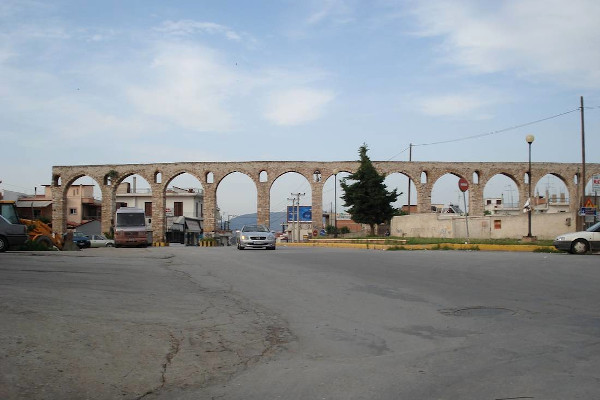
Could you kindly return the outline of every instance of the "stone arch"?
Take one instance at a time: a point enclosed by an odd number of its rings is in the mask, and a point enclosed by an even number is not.
[[[172,181],[181,176],[181,175],[188,174],[192,176],[195,179],[202,185],[203,184],[201,175],[199,175],[192,169],[187,169],[183,168],[185,169],[180,169],[172,173],[165,179],[163,179],[164,183],[161,185],[164,187],[163,190],[164,191]]]
[[[206,183],[209,184],[214,184],[215,182],[214,173],[211,171],[207,171],[205,174],[204,178]]]
[[[483,192],[484,210],[488,211],[492,214],[516,214],[520,213],[520,206],[523,195],[521,187],[518,180],[514,175],[508,172],[504,172],[494,171],[493,175],[486,178],[483,187]],[[500,204],[493,202],[494,198],[500,198]],[[491,183],[492,187],[489,186]]]
[[[411,199],[408,199],[407,204],[409,207],[412,204],[418,204],[419,198],[417,187],[414,180],[408,172],[404,171],[391,171],[386,174],[385,182],[389,192],[396,188],[399,195],[397,202],[393,204],[393,207],[398,208],[403,207],[403,195],[407,200],[409,191],[408,188],[409,183],[411,186],[410,191],[410,195]],[[409,181],[407,182],[403,182],[402,186],[399,185],[392,187],[388,184],[397,174]],[[412,200],[414,197],[414,203]]]
[[[322,180],[322,175],[320,171],[318,169],[313,172],[313,181],[316,182],[321,182]]]
[[[250,171],[242,169],[231,169],[226,171],[221,175],[216,175],[214,192],[215,198],[214,207],[211,209],[206,206],[206,213],[214,212],[215,218],[221,217],[222,218],[231,213],[230,207],[226,201],[234,197],[237,199],[242,198],[246,198],[247,191],[238,190],[241,184],[242,187],[251,182],[247,189],[252,190],[256,190],[256,197],[253,198],[256,203],[255,210],[257,214],[257,219],[258,223],[266,223],[260,219],[258,213],[262,218],[264,216],[260,207],[260,195],[259,191],[260,183],[257,182],[258,174],[255,174]],[[235,190],[229,187],[228,179],[238,180]],[[215,227],[220,226],[217,220],[214,221]],[[251,207],[246,211],[252,212]],[[231,197],[227,197],[227,190]],[[253,196],[249,194],[250,198]]]
[[[69,176],[54,175],[53,181],[57,184],[60,180],[60,185],[55,185],[53,189],[53,200],[54,204],[53,211],[53,221],[56,220],[60,221],[60,225],[54,230],[61,234],[67,231],[69,218],[68,214],[70,207],[68,196],[68,191],[78,179],[86,177],[94,181],[94,185],[97,185],[100,190],[103,201],[102,210],[104,212],[104,203],[110,195],[104,190],[105,186],[99,183],[104,180],[96,173],[85,169],[82,169],[72,172]]]
[[[259,172],[259,182],[262,183],[267,182],[268,180],[268,172],[265,170],[263,170]]]
[[[301,192],[306,194],[300,198],[302,206],[310,203],[311,207],[314,203],[314,198],[313,187],[310,180],[307,179],[306,176],[296,171],[287,171],[279,174],[271,183],[270,181],[269,194],[269,202],[270,212],[275,212],[286,211],[288,206],[290,206],[293,202],[286,200],[292,196],[291,192]]]
[[[153,221],[160,221],[164,227],[164,231],[157,232],[162,235],[166,235],[178,215],[175,212],[176,205],[173,200],[169,199],[168,189],[170,185],[175,186],[175,182],[180,178],[190,180],[177,188],[186,189],[188,193],[194,194],[201,193],[203,197],[205,194],[205,189],[201,178],[203,175],[191,168],[184,167],[170,174],[160,187],[160,196],[154,196],[157,201],[152,203],[153,209],[152,208]],[[198,218],[202,218],[205,210],[204,199],[200,203],[194,202],[193,206],[189,209],[185,210],[185,204],[182,210],[184,217]],[[165,205],[159,208],[156,203],[162,203]],[[188,185],[199,185],[200,187],[196,188]],[[167,208],[173,211],[170,213],[166,212]],[[189,174],[189,178],[183,176]],[[155,206],[158,212],[154,212]],[[199,192],[194,189],[200,190]]]
[[[436,206],[449,207],[450,204],[459,206],[463,212],[469,212],[472,208],[471,201],[473,196],[471,195],[472,185],[469,174],[459,171],[450,169],[436,173],[436,177],[431,179],[431,196],[432,210],[434,203]],[[458,180],[462,178],[465,179],[469,182],[469,190],[465,194],[467,202],[467,208],[463,203],[463,198],[458,187]],[[446,193],[442,199],[437,190],[441,188]]]
[[[549,211],[552,206],[553,206],[563,212],[571,209],[572,197],[568,179],[560,173],[548,172],[537,179],[532,180],[532,195],[536,200],[534,206],[537,212],[542,212]],[[550,178],[554,178],[555,182],[550,182]],[[554,187],[556,182],[558,187]],[[560,190],[564,188],[564,192]]]
[[[65,219],[65,203],[63,199],[64,189],[71,179],[75,180],[78,176],[89,176],[99,183],[103,198],[103,225],[105,217],[110,221],[111,210],[106,208],[112,199],[110,194],[116,187],[114,179],[109,186],[103,179],[113,169],[119,173],[118,181],[128,174],[138,174],[151,184],[153,195],[158,198],[162,184],[155,179],[157,170],[162,174],[162,182],[176,170],[184,168],[189,172],[196,171],[197,176],[203,175],[202,183],[206,194],[205,200],[208,208],[211,201],[215,204],[216,196],[216,178],[241,169],[249,172],[264,200],[259,203],[268,205],[270,188],[275,177],[287,172],[297,172],[304,176],[311,184],[313,200],[319,203],[314,209],[321,209],[323,182],[327,181],[336,171],[353,171],[360,165],[355,161],[295,161],[291,162],[281,161],[249,162],[204,162],[108,165],[66,166],[52,166],[53,226],[58,233],[64,233]],[[525,184],[522,178],[528,169],[528,162],[430,162],[372,161],[377,169],[384,172],[395,171],[406,171],[409,176],[423,178],[413,182],[417,185],[418,199],[418,212],[428,212],[431,201],[431,191],[438,178],[447,173],[466,177],[470,184],[470,214],[477,215],[483,214],[483,209],[477,210],[482,204],[485,181],[498,172],[506,172],[519,179],[514,180],[519,187],[520,192],[524,192]],[[571,201],[571,211],[576,211],[583,191],[583,178],[575,182],[573,178],[580,173],[581,165],[576,163],[544,163],[532,163],[532,180],[550,173],[569,178],[566,183]],[[588,163],[585,184],[593,173],[599,173],[600,164]],[[312,176],[317,169],[322,175],[322,182],[312,182]],[[262,170],[267,172],[269,179],[265,182],[260,182],[258,176]],[[479,173],[479,186],[474,182],[473,177],[474,170]],[[264,214],[268,219],[268,207],[263,209]],[[212,181],[206,177],[213,176]],[[481,201],[474,200],[481,197]]]

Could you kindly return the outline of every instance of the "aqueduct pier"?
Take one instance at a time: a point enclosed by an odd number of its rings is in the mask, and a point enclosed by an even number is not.
[[[323,210],[322,203],[324,183],[332,176],[342,172],[353,172],[360,166],[358,161],[249,161],[244,162],[188,162],[174,163],[53,166],[51,187],[53,200],[52,222],[56,233],[66,233],[67,221],[66,197],[68,189],[79,177],[87,176],[98,182],[103,200],[102,205],[101,228],[103,233],[109,231],[116,206],[116,193],[118,185],[126,178],[136,174],[142,177],[149,183],[152,193],[152,217],[153,237],[155,242],[164,241],[166,228],[165,204],[167,187],[172,180],[183,173],[189,173],[200,181],[204,190],[204,232],[214,232],[216,228],[217,189],[221,181],[231,173],[237,172],[247,175],[257,187],[257,222],[269,226],[270,206],[270,188],[278,177],[290,172],[295,172],[305,177],[310,184],[312,195],[313,229],[322,229]],[[397,173],[405,175],[414,183],[417,193],[417,213],[431,212],[431,192],[436,181],[445,174],[452,174],[469,182],[469,215],[483,215],[484,207],[483,189],[488,181],[497,174],[505,175],[514,181],[519,193],[519,204],[524,204],[527,196],[529,163],[525,162],[439,162],[373,161],[375,168],[386,175]],[[531,164],[531,182],[533,188],[547,173],[556,176],[565,184],[570,202],[570,211],[576,211],[580,205],[581,193],[581,163],[551,163],[543,162]],[[600,164],[586,164],[586,183],[593,174],[600,174]]]

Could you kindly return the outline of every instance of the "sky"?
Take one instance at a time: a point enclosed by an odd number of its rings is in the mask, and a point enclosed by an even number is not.
[[[413,143],[413,161],[528,161],[526,135],[535,134],[532,153],[533,162],[581,162],[581,137],[580,96],[585,100],[586,162],[600,162],[597,151],[600,144],[600,4],[597,0],[447,1],[342,0],[270,1],[65,1],[3,0],[0,4],[0,156],[0,189],[33,193],[35,187],[50,183],[52,165],[118,164],[193,161],[317,160],[330,161],[357,160],[359,146],[366,142],[371,160],[408,160],[408,145]],[[218,204],[228,215],[255,211],[257,191],[246,177],[231,176],[218,189]],[[309,182],[287,175],[274,182],[271,211],[282,211],[291,192],[309,192]],[[458,201],[454,176],[446,188],[434,189],[432,202]],[[510,182],[500,181],[490,196],[506,196],[513,191]],[[400,175],[385,181],[406,193],[407,179]],[[326,182],[324,205],[334,204],[332,181]],[[547,187],[561,184],[545,180]],[[302,200],[309,204],[310,193]]]

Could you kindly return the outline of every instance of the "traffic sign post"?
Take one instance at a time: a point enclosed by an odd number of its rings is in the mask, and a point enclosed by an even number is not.
[[[464,178],[460,178],[458,182],[458,186],[461,191],[463,192],[463,196],[465,213],[466,233],[467,237],[467,243],[469,240],[469,234],[468,217],[466,199],[466,193],[464,193],[468,190],[469,186],[468,181]]]
[[[600,190],[600,175],[593,175],[592,178],[592,192],[599,192]]]

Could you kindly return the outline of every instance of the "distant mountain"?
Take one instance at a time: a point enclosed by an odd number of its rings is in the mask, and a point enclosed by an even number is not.
[[[230,219],[230,228],[232,231],[239,230],[244,225],[257,223],[257,214],[255,213],[238,216],[234,218]],[[286,222],[287,215],[286,212],[270,212],[270,230],[277,231],[282,231],[282,226],[281,224]]]

